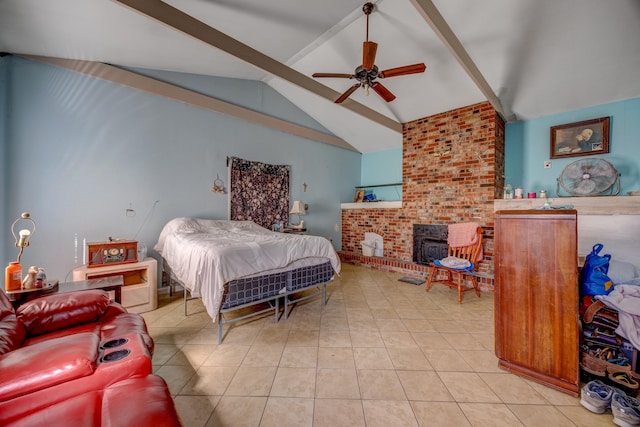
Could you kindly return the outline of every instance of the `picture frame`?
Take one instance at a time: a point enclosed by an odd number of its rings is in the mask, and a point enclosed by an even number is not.
[[[610,117],[603,117],[599,118],[550,127],[550,158],[553,159],[609,153],[609,147]]]
[[[363,202],[365,193],[364,189],[360,189],[356,190],[354,198],[354,203],[359,203]]]

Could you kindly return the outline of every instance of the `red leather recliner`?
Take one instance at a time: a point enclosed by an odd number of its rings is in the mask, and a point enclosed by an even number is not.
[[[15,310],[4,293],[0,291],[0,425],[15,423],[29,415],[40,412],[51,406],[59,407],[63,402],[84,394],[91,395],[97,393],[101,396],[117,383],[135,377],[145,377],[152,373],[153,340],[148,334],[144,319],[138,314],[128,313],[121,305],[109,301],[106,291],[94,290],[50,295],[26,302]]]

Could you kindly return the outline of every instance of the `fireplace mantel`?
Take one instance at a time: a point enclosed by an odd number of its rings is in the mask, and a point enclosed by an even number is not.
[[[393,209],[402,208],[402,201],[381,201],[377,202],[371,202],[349,203],[341,203],[341,209],[345,210],[348,209]]]
[[[582,215],[640,215],[640,196],[596,196],[594,197],[557,197],[548,199],[552,206],[560,206],[571,205]],[[537,209],[542,207],[544,203],[543,199],[538,198],[536,199],[496,199],[494,202],[494,211],[504,210]]]

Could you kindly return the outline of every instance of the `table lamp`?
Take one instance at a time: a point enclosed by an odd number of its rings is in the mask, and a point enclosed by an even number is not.
[[[12,223],[11,230],[15,240],[15,244],[19,249],[17,260],[9,263],[5,270],[5,291],[13,291],[20,290],[22,286],[22,268],[20,264],[21,256],[25,247],[29,245],[29,240],[34,233],[36,228],[36,225],[28,212],[23,212],[21,216]],[[19,229],[17,236],[16,233],[17,225],[20,221],[32,223],[25,228]]]
[[[15,220],[12,225],[12,233],[14,237],[15,241],[15,246],[19,248],[19,252],[18,254],[17,261],[19,264],[22,253],[25,247],[29,245],[30,238],[32,237],[35,232],[36,228],[36,224],[28,212],[23,212],[20,217]],[[19,230],[16,236],[16,225],[21,221],[29,222],[31,223],[29,228],[24,228]]]
[[[299,229],[305,228],[304,227],[304,221],[301,220],[300,216],[306,214],[306,210],[307,206],[300,201],[295,201],[294,200],[292,210],[291,208],[290,214],[297,215],[298,217],[298,225],[292,225],[292,228]]]

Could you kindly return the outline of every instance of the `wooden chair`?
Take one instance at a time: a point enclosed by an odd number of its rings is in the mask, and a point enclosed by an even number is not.
[[[430,289],[433,281],[458,290],[458,302],[461,303],[463,292],[474,290],[479,298],[480,292],[474,272],[476,259],[479,252],[482,247],[482,229],[478,226],[477,233],[477,238],[475,243],[469,246],[457,247],[448,246],[448,255],[466,260],[470,262],[472,266],[465,268],[456,268],[446,267],[439,264],[431,263],[431,269],[426,288],[427,293]],[[463,279],[466,275],[470,280],[473,287],[467,287],[462,285]],[[437,273],[443,271],[447,276],[447,280],[437,280]]]

